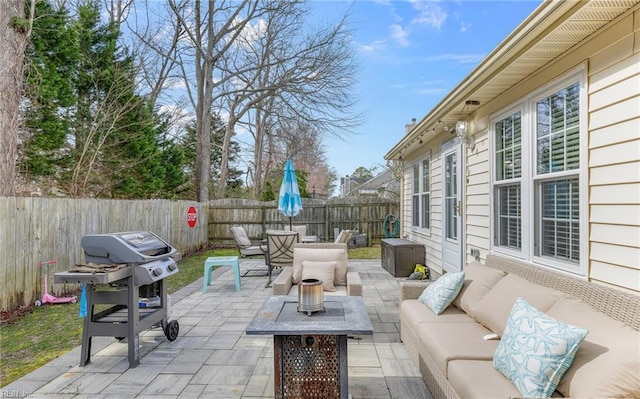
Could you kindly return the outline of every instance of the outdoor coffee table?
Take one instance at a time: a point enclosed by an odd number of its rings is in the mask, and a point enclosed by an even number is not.
[[[348,335],[373,335],[373,328],[361,297],[339,296],[325,296],[324,301],[325,310],[308,315],[297,311],[298,300],[296,296],[270,296],[246,328],[246,335],[274,335],[274,378],[275,398],[348,398],[348,380],[347,339]]]

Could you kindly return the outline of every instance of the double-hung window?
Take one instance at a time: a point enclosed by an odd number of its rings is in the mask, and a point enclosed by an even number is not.
[[[430,229],[430,159],[427,158],[413,165],[413,185],[412,208],[412,226],[416,228]]]
[[[577,264],[580,260],[579,189],[580,153],[579,104],[580,87],[577,82],[537,101],[535,113],[536,169],[534,178],[535,190],[535,255],[564,262]]]
[[[491,126],[494,153],[493,172],[493,247],[498,251],[512,254],[534,262],[574,272],[580,272],[580,123],[581,115],[580,102],[581,84],[579,78],[574,78],[523,101],[520,106],[492,119]]]
[[[522,176],[522,116],[520,110],[496,122],[495,121],[496,158],[495,181],[494,188],[496,208],[496,234],[498,246],[518,251],[522,250],[522,190],[521,186]]]

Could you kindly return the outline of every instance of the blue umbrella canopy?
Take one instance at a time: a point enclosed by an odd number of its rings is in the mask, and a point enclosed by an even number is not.
[[[297,215],[302,209],[302,201],[300,195],[297,179],[293,163],[289,158],[285,163],[283,180],[280,189],[278,204],[278,210],[288,217],[290,222],[290,229],[292,223],[291,218]]]

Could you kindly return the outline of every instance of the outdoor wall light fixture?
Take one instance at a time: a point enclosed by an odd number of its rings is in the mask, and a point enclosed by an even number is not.
[[[458,137],[462,139],[466,137],[467,133],[467,121],[463,120],[459,120],[456,122],[456,126],[455,130]]]
[[[469,131],[468,122],[464,120],[460,120],[456,122],[456,127],[455,129],[456,135],[460,140],[464,142],[466,146],[473,150],[474,146],[474,138],[469,135]]]

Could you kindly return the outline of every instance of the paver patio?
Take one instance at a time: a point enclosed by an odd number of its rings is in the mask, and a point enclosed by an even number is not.
[[[247,336],[243,331],[272,290],[263,288],[268,277],[243,277],[241,290],[236,292],[231,267],[222,267],[215,270],[207,293],[202,293],[202,280],[196,281],[171,296],[170,320],[178,320],[180,327],[178,338],[170,343],[159,328],[148,330],[140,334],[140,366],[129,368],[126,343],[118,342],[111,338],[93,337],[91,363],[79,368],[80,348],[75,349],[26,376],[0,389],[0,397],[65,398],[272,398],[274,394],[273,381],[273,338],[268,336]],[[374,335],[350,338],[348,342],[349,391],[352,398],[376,398],[431,399],[431,395],[398,337],[398,280],[382,269],[379,260],[350,260],[350,265],[360,273],[364,287],[363,298],[374,328]],[[260,268],[265,263],[261,260],[242,259],[241,270]]]

